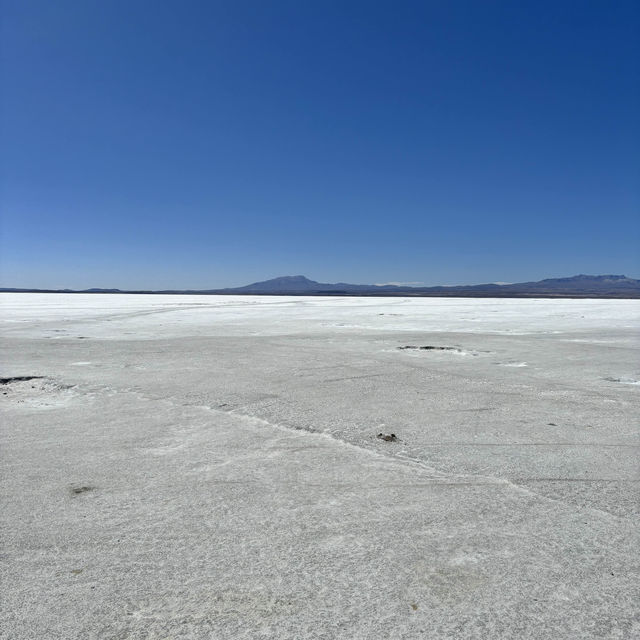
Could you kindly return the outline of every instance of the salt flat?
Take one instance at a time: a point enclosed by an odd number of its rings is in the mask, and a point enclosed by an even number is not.
[[[632,638],[640,636],[639,482],[640,302],[621,300],[542,300],[1,294],[2,377],[43,376],[2,385],[2,637],[14,639],[321,638],[367,639],[388,638]],[[375,438],[380,433],[396,433],[397,443]]]

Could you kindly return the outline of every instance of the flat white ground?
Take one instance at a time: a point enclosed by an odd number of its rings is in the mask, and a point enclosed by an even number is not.
[[[1,294],[2,376],[44,376],[0,385],[2,415],[2,639],[328,639],[446,638],[565,639],[640,637],[639,457],[640,302],[634,301]],[[375,438],[379,432],[397,434],[398,443]]]

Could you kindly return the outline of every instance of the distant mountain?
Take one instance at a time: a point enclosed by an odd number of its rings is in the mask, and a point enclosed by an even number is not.
[[[267,295],[340,295],[393,296],[472,297],[547,297],[616,298],[640,298],[640,280],[627,277],[623,275],[601,275],[593,276],[580,274],[576,276],[513,284],[497,284],[493,283],[474,285],[419,287],[396,285],[377,285],[338,283],[319,283],[301,275],[280,277],[235,288],[202,290],[124,291],[117,289],[89,289],[81,291],[63,290],[47,290],[8,288],[0,288],[0,292],[121,293],[192,294],[215,294],[238,295],[244,294]]]
[[[280,277],[236,288],[218,290],[214,293],[245,294],[284,294],[297,295],[301,294],[392,295],[442,296],[523,297],[531,297],[537,295],[549,296],[608,297],[640,297],[640,280],[629,278],[623,275],[600,275],[596,276],[580,275],[565,278],[547,279],[541,281],[499,285],[491,283],[475,285],[416,287],[396,285],[367,285],[343,283],[319,283],[300,275]]]
[[[362,285],[343,283],[321,283],[309,279],[301,275],[295,276],[284,276],[265,281],[257,282],[241,287],[223,290],[227,292],[242,293],[310,293],[345,293],[393,290],[399,288],[392,285],[383,286],[373,285]]]
[[[592,290],[607,290],[612,288],[619,289],[637,289],[640,284],[640,280],[629,278],[623,275],[605,275],[593,276],[581,274],[572,277],[549,279],[545,279],[540,281],[523,283],[519,285],[506,285],[514,287],[528,287],[531,289],[545,289],[550,287],[571,290],[581,290],[585,288]]]
[[[328,284],[325,285],[309,279],[301,275],[295,276],[287,276],[279,277],[265,281],[256,282],[245,286],[232,289],[235,291],[242,292],[244,291],[270,293],[286,291],[307,292],[315,292],[322,288],[335,286]]]

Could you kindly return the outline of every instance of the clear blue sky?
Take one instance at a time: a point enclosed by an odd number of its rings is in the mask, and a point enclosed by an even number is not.
[[[519,281],[580,273],[621,273],[640,278],[640,194],[639,3],[623,1],[435,1],[226,0],[222,1],[4,0],[2,12],[2,285],[40,287],[228,287],[285,274],[304,274],[316,280],[372,283],[412,281],[437,284]]]

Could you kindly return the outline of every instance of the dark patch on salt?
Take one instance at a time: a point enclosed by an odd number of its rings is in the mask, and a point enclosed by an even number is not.
[[[91,486],[85,485],[81,485],[83,486],[74,486],[70,488],[70,490],[73,495],[77,495],[89,492],[95,489],[96,488]]]
[[[428,345],[426,346],[421,346],[420,349],[423,350],[447,350],[460,351],[457,348],[448,346],[436,346]]]
[[[0,378],[0,385],[5,385],[10,384],[16,382],[28,381],[36,379],[41,379],[45,376],[14,376],[12,377],[4,377]]]
[[[396,348],[403,350],[408,349],[431,350],[454,351],[461,351],[458,348],[449,346],[442,346],[428,345],[422,346],[408,345],[400,346]]]

